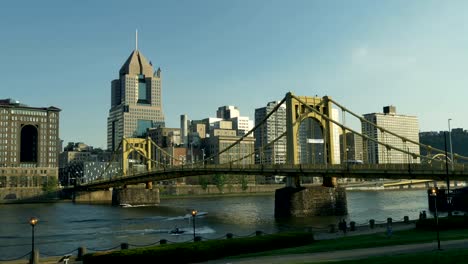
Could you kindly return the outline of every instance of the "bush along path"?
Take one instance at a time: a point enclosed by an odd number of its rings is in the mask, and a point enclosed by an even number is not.
[[[222,258],[235,255],[253,253],[288,247],[296,247],[310,244],[314,242],[313,234],[308,232],[306,233],[283,233],[268,235],[259,235],[254,237],[219,240],[203,241],[172,244],[166,244],[150,247],[107,252],[102,252],[84,255],[83,260],[83,264],[104,263],[152,263],[156,262],[185,263],[199,262]]]

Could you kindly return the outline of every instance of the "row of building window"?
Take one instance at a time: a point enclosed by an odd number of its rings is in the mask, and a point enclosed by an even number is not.
[[[32,116],[47,116],[47,112],[39,111],[24,110],[16,109],[12,109],[11,112],[11,114],[16,114]]]
[[[0,188],[17,187],[40,187],[47,183],[49,181],[53,181],[57,178],[53,176],[0,176]]]

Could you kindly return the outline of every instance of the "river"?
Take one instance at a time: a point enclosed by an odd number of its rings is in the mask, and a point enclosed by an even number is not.
[[[35,229],[35,244],[42,255],[62,255],[84,245],[89,251],[112,248],[126,242],[131,246],[146,245],[166,238],[169,242],[179,242],[191,240],[194,233],[189,210],[193,208],[205,214],[195,219],[196,235],[208,239],[220,238],[229,233],[239,236],[249,235],[258,230],[268,233],[290,230],[312,230],[326,227],[330,224],[338,222],[341,217],[312,217],[274,220],[274,194],[267,195],[233,196],[200,197],[161,199],[161,206],[124,208],[105,205],[74,204],[69,202],[34,204],[9,204],[0,205],[0,261],[22,256],[31,250],[31,227],[28,222],[32,215],[40,219]],[[358,225],[368,223],[369,219],[375,219],[377,223],[386,221],[389,216],[398,222],[405,216],[414,219],[418,218],[420,210],[428,210],[426,190],[399,190],[397,191],[347,191],[348,215],[344,217],[347,221],[355,221]],[[179,235],[168,234],[176,227],[185,232]]]

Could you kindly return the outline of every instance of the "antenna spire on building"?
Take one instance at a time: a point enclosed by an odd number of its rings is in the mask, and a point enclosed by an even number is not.
[[[138,31],[136,28],[135,37],[135,50],[138,50]]]

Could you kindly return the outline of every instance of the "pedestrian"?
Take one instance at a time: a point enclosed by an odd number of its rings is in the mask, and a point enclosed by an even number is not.
[[[343,230],[343,234],[346,234],[346,229],[348,228],[346,224],[346,222],[343,218],[340,223],[341,225],[341,230]]]
[[[389,239],[392,235],[392,225],[391,224],[387,224],[387,236]]]
[[[338,224],[338,229],[341,231],[343,231],[343,222],[341,219]]]

